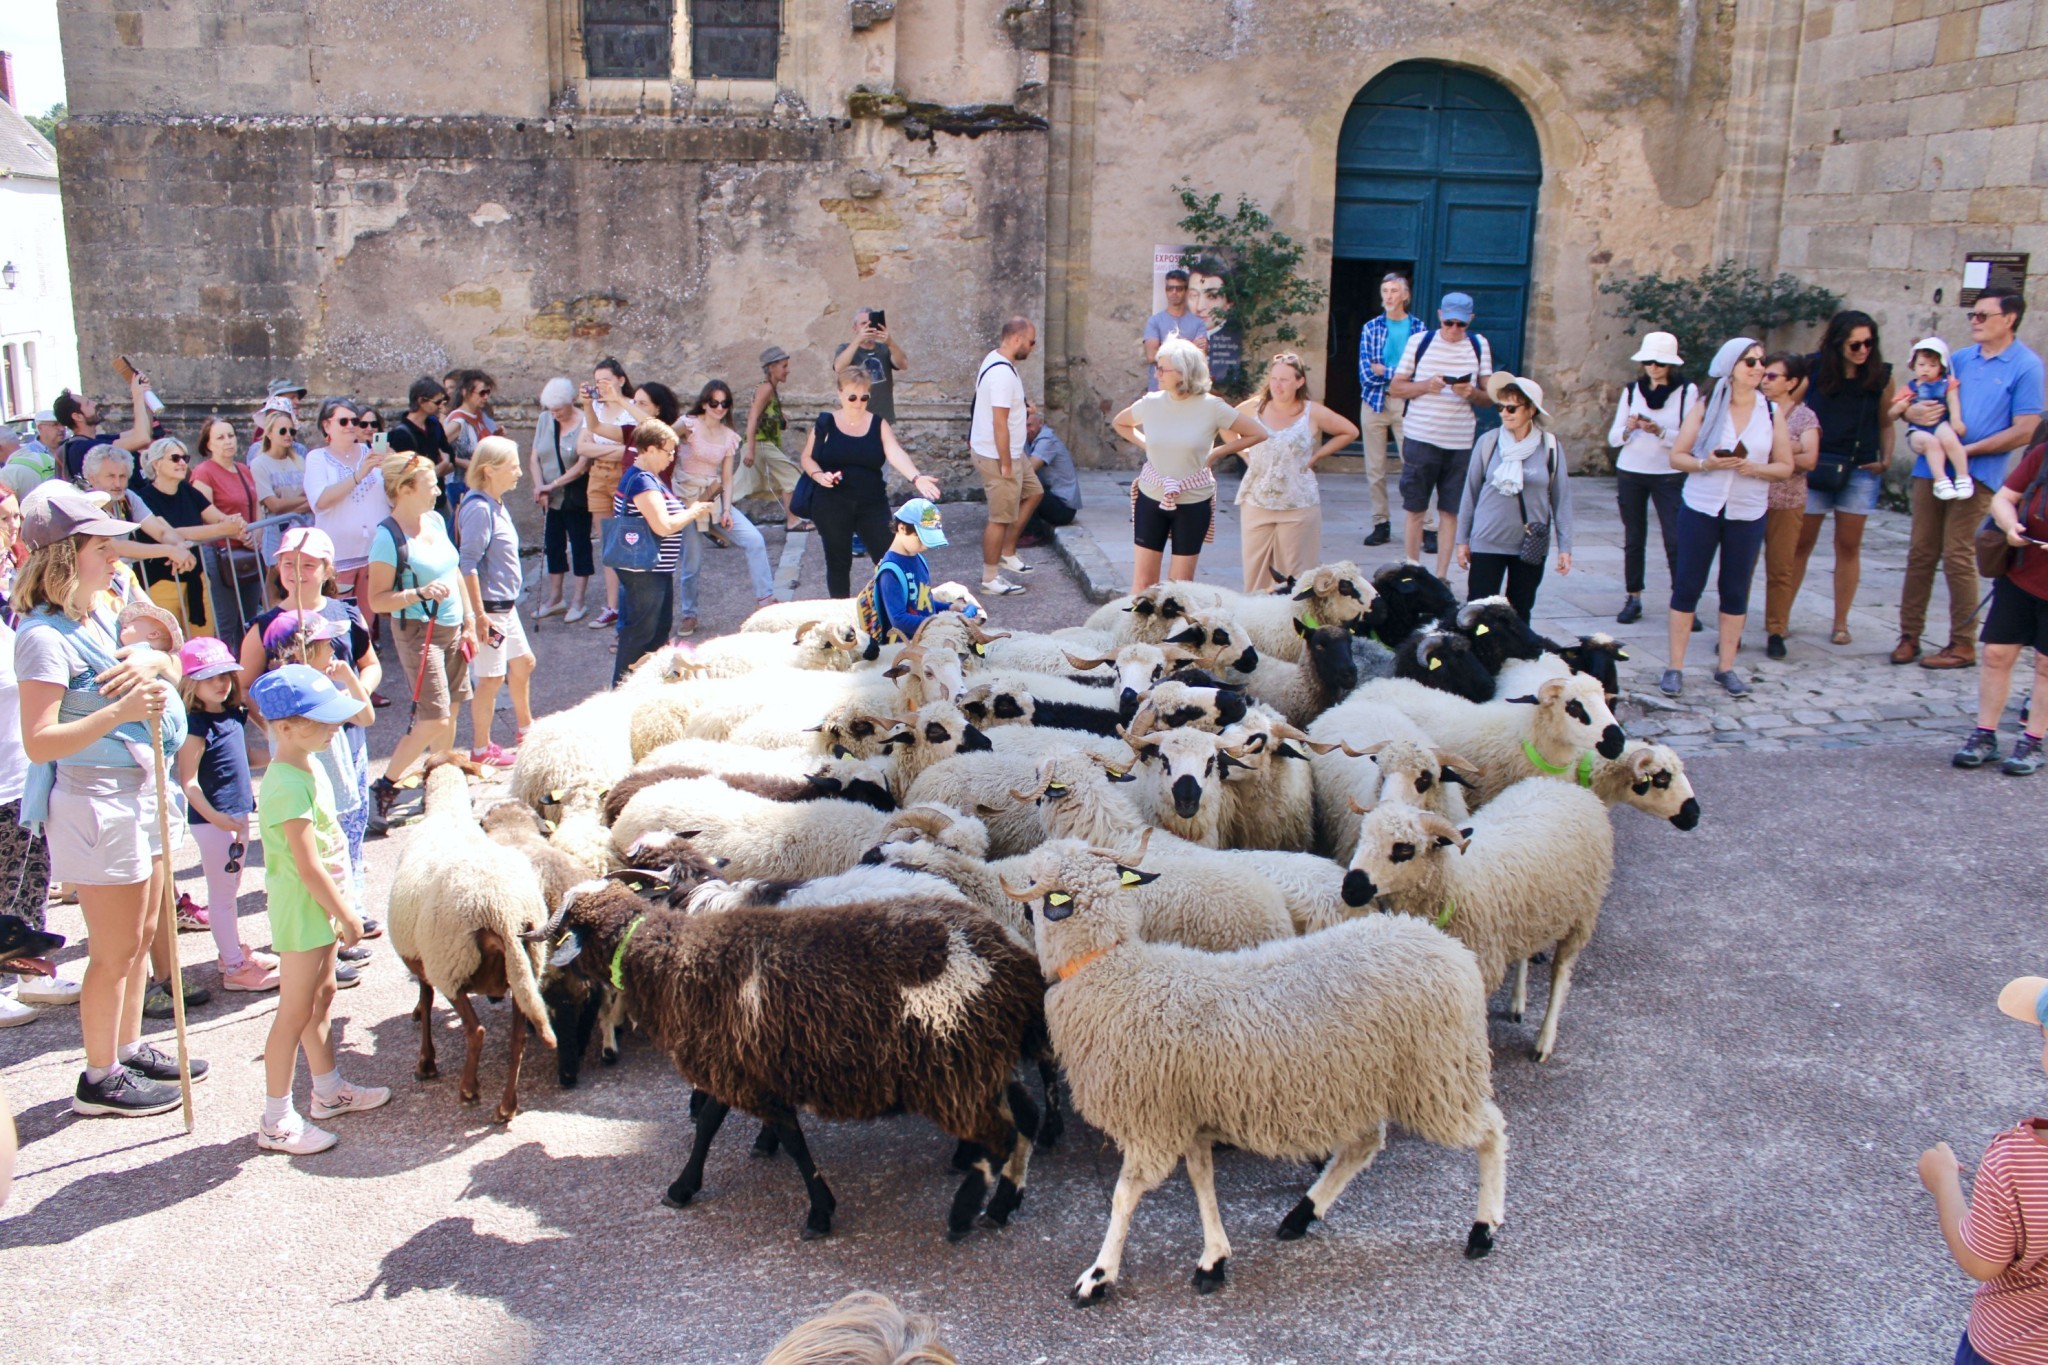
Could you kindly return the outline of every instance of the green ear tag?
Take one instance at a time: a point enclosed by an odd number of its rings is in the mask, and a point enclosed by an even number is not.
[[[1481,624],[1476,627],[1474,633],[1476,637],[1488,633],[1489,629],[1486,625]]]
[[[1434,925],[1440,929],[1446,929],[1451,922],[1455,912],[1455,900],[1448,897],[1444,909],[1433,921]]]
[[[1429,660],[1429,670],[1434,671],[1441,667],[1440,660],[1434,657]]]
[[[1313,630],[1320,628],[1320,622],[1314,615],[1305,613],[1301,619],[1303,623],[1308,629]]]

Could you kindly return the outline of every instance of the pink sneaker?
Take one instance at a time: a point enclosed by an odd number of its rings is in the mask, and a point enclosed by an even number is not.
[[[205,931],[210,928],[210,920],[207,908],[198,905],[193,901],[188,893],[180,893],[176,907],[176,926],[179,932],[196,932]]]
[[[516,763],[516,750],[506,750],[494,742],[482,750],[471,750],[470,755],[471,761],[490,767],[509,768]]]
[[[245,960],[257,962],[267,969],[278,970],[281,961],[279,957],[271,953],[250,949],[244,944],[242,949]]]
[[[252,955],[235,968],[221,970],[221,988],[228,992],[260,993],[278,989],[281,978],[276,967],[266,967]]]

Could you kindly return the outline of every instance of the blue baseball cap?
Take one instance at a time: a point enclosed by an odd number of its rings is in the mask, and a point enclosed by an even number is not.
[[[306,665],[288,664],[258,678],[251,688],[251,696],[265,717],[274,720],[301,717],[324,723],[340,723],[355,718],[362,710],[362,703],[343,693],[323,674]]]
[[[1472,322],[1475,314],[1475,304],[1471,296],[1465,292],[1454,291],[1444,295],[1440,301],[1439,314],[1441,320],[1448,321]]]
[[[928,548],[944,547],[949,543],[942,529],[942,520],[938,509],[929,499],[915,498],[902,505],[893,515],[894,521],[910,526],[915,529],[923,545]]]

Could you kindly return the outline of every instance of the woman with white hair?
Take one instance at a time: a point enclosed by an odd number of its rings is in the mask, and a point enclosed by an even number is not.
[[[595,571],[592,553],[592,518],[587,498],[591,457],[577,452],[584,425],[573,380],[559,375],[545,383],[529,459],[534,499],[544,510],[543,536],[547,579],[536,620],[561,613],[568,624],[583,620],[588,613],[585,601],[589,581]],[[573,568],[574,586],[565,597],[565,582]]]
[[[165,437],[152,442],[141,454],[139,461],[143,482],[132,491],[145,507],[174,530],[181,541],[191,545],[243,536],[247,527],[243,518],[218,510],[189,479],[190,456],[186,446],[174,437]],[[152,601],[179,620],[187,638],[217,634],[207,607],[205,576],[199,568],[179,573],[156,561],[144,561],[140,570]]]
[[[1790,478],[1795,470],[1786,417],[1761,391],[1765,349],[1755,340],[1740,336],[1722,345],[1708,371],[1717,382],[1709,399],[1682,423],[1670,457],[1674,469],[1687,475],[1677,522],[1678,539],[1669,624],[1669,666],[1660,678],[1660,691],[1675,698],[1682,690],[1684,656],[1699,600],[1718,554],[1719,631],[1715,680],[1732,696],[1746,696],[1751,689],[1734,667],[1754,573],[1765,539],[1768,484]]]
[[[1170,540],[1172,556],[1167,578],[1192,580],[1202,546],[1213,538],[1215,463],[1272,435],[1260,421],[1212,393],[1208,363],[1199,348],[1177,336],[1162,343],[1154,361],[1160,387],[1117,414],[1113,424],[1118,434],[1138,448],[1146,459],[1132,487],[1134,542],[1133,594],[1160,581],[1161,563]],[[1236,438],[1217,445],[1218,434],[1230,432]]]

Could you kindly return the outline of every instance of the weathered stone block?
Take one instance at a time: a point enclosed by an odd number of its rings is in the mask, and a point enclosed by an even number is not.
[[[1995,129],[1991,135],[1990,149],[1985,168],[1985,183],[1989,186],[2028,185],[2038,183],[2036,172],[2037,148],[2042,138],[2042,129],[2036,126],[2016,126]]]
[[[2034,0],[2003,0],[2003,3],[1986,6],[1978,12],[1978,29],[1975,55],[1984,56],[2019,51],[2027,46],[2029,30],[2038,8]]]
[[[1814,230],[1809,247],[1809,266],[1819,268],[1855,268],[1869,265],[1872,228],[1866,225],[1845,224]]]
[[[1965,10],[1946,14],[1941,19],[1934,60],[1938,65],[1966,60],[1977,55],[1978,19],[1979,10]]]
[[[1963,126],[1971,128],[2003,128],[2011,125],[2015,119],[2018,89],[2017,85],[1998,85],[1976,89],[1966,94]]]
[[[1930,136],[1926,145],[1926,162],[1921,183],[1923,188],[1942,190],[1976,189],[1983,185],[1985,162],[1990,149],[1990,132],[1986,130],[1968,130]]]
[[[894,0],[852,0],[849,7],[851,26],[855,32],[863,32],[872,29],[893,18],[895,13]]]
[[[1913,243],[1910,260],[1913,269],[1926,272],[1942,272],[1958,269],[1959,263],[1956,241],[1956,228],[1939,226],[1921,226],[1913,229]]]
[[[1914,228],[1904,224],[1888,224],[1875,227],[1872,232],[1871,249],[1871,260],[1876,263],[1895,264],[1909,261],[1912,249]]]
[[[1976,190],[1970,196],[1969,221],[1981,224],[2007,224],[2036,218],[2041,210],[2042,192],[2030,187],[2001,187]]]
[[[1867,192],[1892,193],[1915,190],[1921,182],[1926,139],[1915,137],[1903,137],[1871,144],[1862,182],[1858,188]]]
[[[1901,25],[1893,31],[1892,67],[1895,71],[1926,67],[1933,64],[1939,30],[1939,19],[1922,19]]]
[[[1923,135],[1950,132],[1965,126],[1964,119],[1968,98],[1965,92],[1948,92],[1914,99],[1908,105],[1908,131],[1916,135]]]

